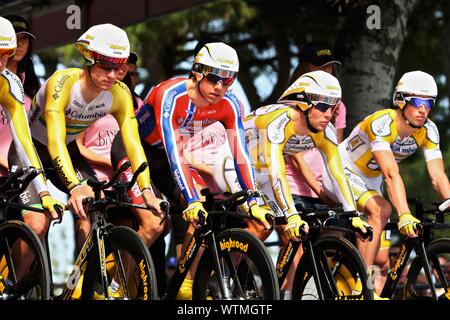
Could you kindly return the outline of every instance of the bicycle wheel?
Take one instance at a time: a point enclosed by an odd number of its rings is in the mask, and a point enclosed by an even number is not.
[[[368,275],[366,266],[363,259],[356,248],[351,242],[344,238],[339,236],[326,235],[319,238],[313,245],[313,250],[323,294],[324,299],[329,300],[373,300],[373,295],[372,286],[368,281]],[[306,255],[303,255],[301,259],[294,279],[292,297],[293,300],[319,300],[319,295],[313,276],[312,267]]]
[[[438,239],[433,241],[427,246],[426,251],[432,274],[432,280],[435,287],[439,299],[450,300],[450,239],[445,238],[443,239]],[[419,256],[416,256],[407,274],[407,278],[403,294],[403,299],[432,299],[431,289],[424,272],[422,262]]]
[[[226,285],[226,289],[230,294],[232,299],[237,299],[254,300],[258,299],[273,300],[279,299],[279,288],[274,266],[270,256],[262,242],[258,239],[246,231],[238,228],[233,228],[222,232],[216,237],[218,249],[219,261]],[[206,250],[198,266],[193,285],[193,300],[204,300],[208,299],[219,300],[224,299],[221,293],[217,275],[214,269],[214,261],[210,251]]]
[[[46,254],[40,240],[33,230],[24,223],[17,220],[11,220],[0,224],[0,300],[48,300],[50,297],[50,273]]]
[[[148,249],[138,234],[133,230],[127,227],[121,226],[113,227],[106,234],[104,239],[107,273],[108,299],[115,300],[155,300],[158,296],[156,284],[156,277],[153,262]],[[81,299],[86,300],[100,300],[105,299],[105,293],[101,282],[100,265],[98,251],[88,259],[82,287]]]

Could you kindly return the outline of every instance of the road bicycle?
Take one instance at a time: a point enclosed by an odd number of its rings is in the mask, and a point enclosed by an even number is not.
[[[31,167],[26,168],[20,168],[10,174],[0,186],[0,300],[23,300],[27,299],[40,300],[46,300],[50,298],[50,271],[44,248],[42,243],[34,231],[22,221],[18,220],[7,220],[7,216],[10,208],[46,213],[43,209],[32,207],[18,203],[17,199],[35,177],[39,175],[42,171]],[[24,274],[23,257],[19,255],[24,253],[28,256],[27,260],[30,265]],[[62,212],[62,208],[57,205],[55,208],[61,217]]]
[[[297,252],[302,247],[303,253],[295,273],[292,291],[292,300],[373,300],[373,291],[370,284],[366,265],[358,250],[342,233],[351,234],[359,233],[361,237],[370,241],[372,237],[372,232],[370,228],[365,234],[351,226],[351,218],[363,215],[357,211],[343,211],[341,207],[332,208],[316,211],[298,207],[301,217],[309,224],[309,232],[301,234],[301,242],[290,240],[282,250],[276,268],[279,285],[283,284]],[[274,221],[278,225],[286,224],[283,214],[278,211]],[[335,233],[340,232],[341,236]]]
[[[76,299],[87,300],[95,299],[100,300],[154,300],[158,298],[153,262],[147,247],[139,235],[133,229],[123,226],[115,226],[107,222],[107,209],[113,207],[133,208],[131,207],[145,208],[145,207],[124,202],[124,192],[133,186],[139,174],[144,171],[148,164],[144,162],[134,174],[130,182],[119,182],[118,178],[120,174],[131,166],[129,162],[125,162],[118,170],[109,182],[101,182],[88,180],[88,185],[92,187],[95,197],[83,199],[83,203],[91,219],[91,230],[79,254],[68,280],[63,289],[62,294],[53,298],[68,300]],[[115,190],[101,197],[101,192],[111,187]],[[163,202],[163,209],[168,204]]]
[[[264,245],[260,240],[242,228],[227,228],[227,220],[231,218],[240,221],[253,218],[247,215],[236,213],[232,208],[245,202],[250,197],[260,197],[260,192],[242,191],[232,194],[226,194],[225,199],[219,199],[219,195],[211,193],[205,188],[201,193],[207,198],[203,206],[208,212],[207,219],[200,213],[200,228],[196,229],[178,260],[174,275],[170,280],[167,292],[161,299],[170,300],[175,298],[200,248],[205,248],[196,271],[193,284],[193,300],[229,300],[233,299],[246,300],[258,300],[262,299],[275,300],[279,299],[279,288],[271,258]]]
[[[435,231],[439,229],[450,229],[450,223],[445,223],[445,216],[449,214],[450,210],[450,199],[441,203],[424,204],[418,199],[409,199],[407,200],[415,206],[415,216],[422,222],[415,227],[419,234],[417,238],[402,237],[400,253],[387,276],[387,280],[382,290],[381,297],[385,297],[392,298],[399,283],[400,277],[405,269],[412,252],[414,251],[416,255],[408,271],[402,297],[404,299],[417,299],[450,300],[450,238],[444,238],[435,239]],[[385,230],[398,230],[396,221],[386,225]]]

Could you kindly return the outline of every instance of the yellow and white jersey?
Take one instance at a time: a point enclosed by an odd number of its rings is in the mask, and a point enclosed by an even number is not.
[[[43,85],[33,100],[30,112],[30,127],[34,138],[46,146],[48,144],[47,135],[47,128],[45,118],[45,111],[51,106],[56,109],[62,109],[65,115],[66,139],[66,145],[76,139],[77,135],[86,129],[98,119],[110,113],[113,103],[122,102],[119,95],[127,94],[126,90],[121,89],[118,85],[114,85],[110,90],[101,92],[96,98],[87,103],[82,95],[80,78],[82,69],[73,68],[55,72]]]
[[[339,152],[342,159],[349,167],[369,178],[374,178],[380,176],[381,172],[378,165],[373,157],[372,151],[383,150],[392,151],[397,163],[408,157],[422,148],[426,161],[442,157],[439,145],[439,133],[435,124],[429,118],[422,128],[415,129],[411,135],[402,139],[399,135],[395,124],[396,110],[392,109],[385,109],[376,112],[368,116],[354,128],[349,137],[342,142],[339,146]]]
[[[73,168],[70,156],[65,146],[76,139],[78,135],[90,126],[97,120],[108,114],[112,114],[119,125],[124,145],[134,172],[146,159],[139,136],[138,126],[134,111],[131,93],[126,85],[116,80],[110,89],[101,91],[93,100],[86,102],[82,94],[81,85],[81,77],[84,69],[70,68],[57,71],[48,79],[40,89],[33,100],[29,115],[31,133],[34,139],[47,146],[54,165],[59,168],[60,176],[66,176],[63,180],[69,189],[78,183],[78,178]],[[137,178],[141,189],[150,187],[149,175],[147,170]]]
[[[1,73],[0,80],[0,103],[7,117],[13,140],[18,156],[23,166],[27,167],[32,166],[38,169],[42,167],[32,141],[29,128],[24,105],[25,97],[24,90],[19,78],[7,69],[6,69]],[[33,180],[33,184],[38,192],[47,191],[47,188],[43,174],[41,174]]]
[[[285,166],[283,154],[293,154],[316,147],[320,152],[324,160],[326,170],[330,176],[338,199],[343,205],[345,210],[355,210],[356,206],[348,183],[343,171],[337,148],[336,130],[330,123],[324,132],[312,133],[302,136],[296,134],[294,120],[296,110],[288,106],[277,104],[260,107],[244,119],[244,124],[247,145],[256,173],[257,182],[264,192],[269,193],[261,186],[268,185],[273,193],[274,199],[283,212],[288,216],[297,213],[295,208],[285,174]]]

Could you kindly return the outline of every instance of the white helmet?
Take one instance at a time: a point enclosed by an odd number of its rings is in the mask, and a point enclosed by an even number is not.
[[[412,71],[404,74],[400,79],[395,89],[393,97],[393,104],[397,106],[402,110],[406,103],[405,97],[410,96],[425,96],[429,97],[436,98],[438,92],[436,83],[433,77],[425,72],[419,71]]]
[[[332,75],[326,72],[320,70],[303,74],[284,92],[278,100],[279,103],[298,106],[302,111],[306,111],[314,105],[312,104],[323,103],[331,105],[336,105],[341,100],[341,87],[338,80]]]
[[[12,56],[14,53],[17,46],[16,34],[14,29],[13,26],[10,21],[2,17],[0,17],[0,50],[5,51],[10,50],[11,52],[10,56]]]
[[[115,64],[122,64],[126,62],[130,54],[130,44],[126,32],[117,26],[108,23],[93,26],[86,31],[76,42],[75,46],[86,59],[93,63],[100,61]]]
[[[227,44],[220,42],[212,42],[204,45],[199,51],[195,57],[192,68],[192,72],[201,78],[207,73],[211,73],[224,78],[236,78],[239,67],[239,61],[238,56],[235,50]]]

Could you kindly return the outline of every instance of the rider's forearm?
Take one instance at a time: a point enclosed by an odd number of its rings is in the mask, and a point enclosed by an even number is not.
[[[445,172],[444,165],[442,158],[437,158],[426,162],[428,173],[430,177],[432,184],[433,188],[435,189],[439,196],[441,200],[450,198],[450,187],[448,178]]]
[[[388,173],[385,177],[386,185],[388,194],[390,199],[398,214],[400,215],[404,213],[411,212],[408,205],[405,187],[402,179],[399,173],[395,174],[396,173]]]
[[[447,199],[450,198],[450,187],[448,177],[444,174],[439,177],[431,181],[434,188],[438,194],[441,200]]]
[[[80,181],[77,176],[73,167],[73,163],[72,162],[66,146],[64,143],[58,143],[49,138],[49,142],[48,149],[50,156],[52,160],[53,166],[61,180],[69,191],[80,184]]]
[[[45,120],[47,124],[47,132],[48,142],[47,146],[49,154],[53,162],[53,166],[61,180],[69,191],[76,186],[80,184],[80,181],[75,172],[66,144],[66,131],[64,113],[60,105],[47,105],[45,113]]]

